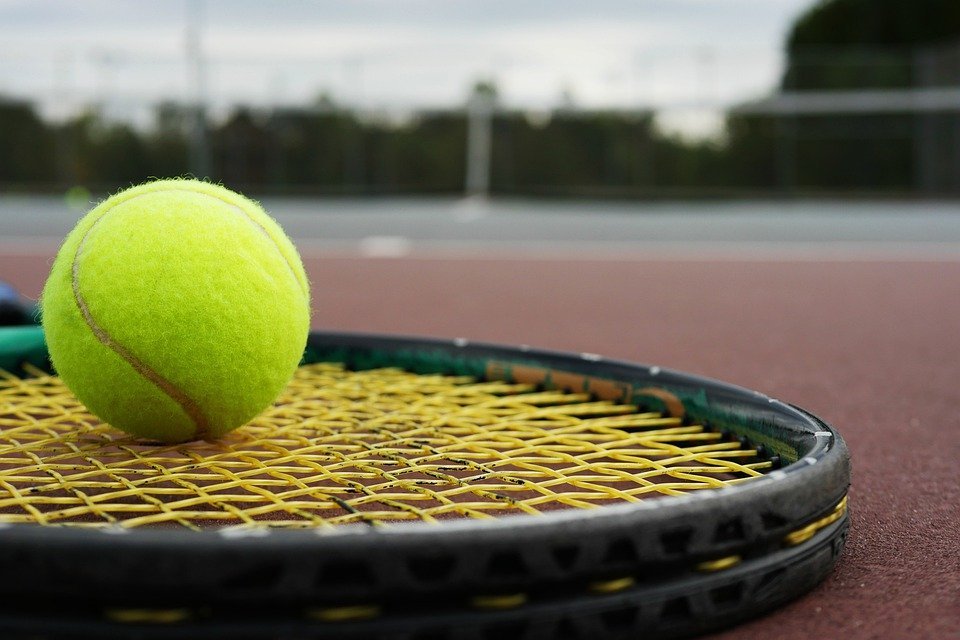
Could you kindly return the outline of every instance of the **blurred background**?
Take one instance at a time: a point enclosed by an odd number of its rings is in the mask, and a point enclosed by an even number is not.
[[[251,0],[128,1],[0,0],[0,255],[50,255],[84,210],[110,193],[153,177],[194,176],[214,180],[261,200],[307,254],[329,257],[331,250],[369,258],[441,254],[446,257],[735,258],[955,258],[960,252],[960,8],[955,0],[531,0],[420,0],[290,1],[278,5]],[[38,283],[18,284],[35,297]]]
[[[254,194],[325,196],[460,195],[647,200],[827,197],[941,199],[960,196],[960,4],[952,0],[601,0],[595,2],[480,0],[375,0],[266,3],[253,0],[177,0],[168,2],[1,0],[0,5],[0,190],[65,194],[82,201],[151,176],[202,175]]]

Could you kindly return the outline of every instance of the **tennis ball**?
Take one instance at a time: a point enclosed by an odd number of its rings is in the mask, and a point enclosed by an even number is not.
[[[275,400],[292,376],[302,356],[309,328],[309,286],[299,255],[277,223],[255,202],[220,186],[195,180],[175,179],[150,182],[125,190],[105,200],[82,218],[61,246],[41,296],[42,320],[52,363],[63,381],[90,410],[107,423],[140,437],[168,442],[215,438],[249,421]]]

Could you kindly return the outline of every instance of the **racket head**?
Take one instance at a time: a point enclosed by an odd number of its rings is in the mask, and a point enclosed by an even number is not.
[[[14,606],[0,623],[30,625],[37,603],[69,603],[61,620],[99,633],[139,631],[192,634],[201,628],[227,637],[285,627],[331,637],[376,637],[401,630],[415,637],[460,637],[458,629],[513,629],[526,638],[547,630],[579,629],[588,637],[690,634],[752,616],[805,592],[829,573],[841,551],[847,528],[846,493],[849,483],[849,457],[841,436],[811,413],[743,388],[666,369],[608,360],[591,354],[568,354],[447,340],[336,333],[312,333],[307,344],[304,363],[340,363],[347,370],[366,371],[393,368],[423,376],[439,374],[530,385],[659,412],[756,449],[775,466],[760,476],[718,488],[589,508],[560,508],[488,518],[455,518],[377,526],[363,520],[329,527],[210,526],[201,528],[108,526],[91,528],[0,522],[1,592]],[[42,333],[23,329],[0,331],[0,368],[23,374],[44,361]],[[249,617],[251,605],[272,613]]]

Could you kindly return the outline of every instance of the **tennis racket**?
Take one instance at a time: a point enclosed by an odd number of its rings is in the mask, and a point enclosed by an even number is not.
[[[6,637],[186,638],[583,639],[691,636],[758,615],[810,590],[830,572],[843,548],[847,527],[848,453],[840,436],[829,425],[800,409],[743,388],[663,369],[577,355],[454,341],[331,333],[311,334],[302,365],[284,394],[261,416],[219,441],[160,446],[135,440],[92,417],[51,372],[39,327],[0,329],[0,626]]]

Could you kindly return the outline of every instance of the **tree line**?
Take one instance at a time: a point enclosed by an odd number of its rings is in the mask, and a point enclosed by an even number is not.
[[[561,111],[533,116],[520,112],[499,112],[492,120],[491,192],[495,194],[577,196],[647,196],[686,194],[786,193],[820,191],[901,193],[919,189],[914,138],[923,116],[898,115],[801,117],[727,116],[725,136],[720,140],[692,141],[660,132],[653,113]],[[467,117],[465,112],[422,113],[402,122],[364,118],[348,110],[315,109],[258,111],[242,108],[208,129],[209,177],[250,191],[341,194],[453,194],[464,192]],[[40,190],[82,185],[95,189],[142,181],[149,176],[191,175],[191,127],[170,125],[171,113],[187,114],[190,110],[169,105],[160,108],[157,126],[144,130],[106,120],[91,112],[57,125],[43,121],[28,102],[0,102],[0,186]],[[955,117],[939,124],[955,127]]]
[[[661,131],[652,112],[580,111],[564,108],[545,113],[499,110],[493,115],[490,188],[493,194],[569,196],[779,195],[819,193],[960,195],[960,112],[793,115],[752,115],[735,111],[726,115],[722,136],[712,140],[691,140]],[[253,192],[372,194],[457,194],[465,191],[467,109],[417,113],[401,119],[357,113],[327,101],[303,109],[235,109],[225,120],[206,124],[198,133],[191,108],[171,103],[157,106],[154,125],[145,129],[107,120],[94,109],[62,123],[44,121],[29,102],[0,99],[0,188],[61,189],[80,184],[95,190],[110,189],[150,177],[197,174],[194,153],[198,134],[205,140],[204,176]],[[786,40],[788,58],[780,89],[787,92],[960,86],[960,4],[954,0],[822,0],[797,19]]]

